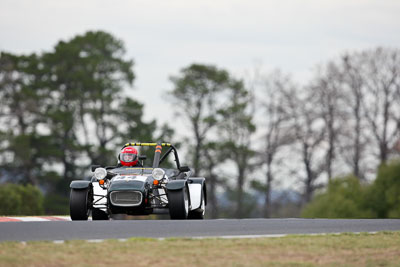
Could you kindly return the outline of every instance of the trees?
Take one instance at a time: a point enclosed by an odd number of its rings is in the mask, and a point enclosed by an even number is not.
[[[132,61],[123,59],[124,51],[123,43],[107,33],[100,31],[95,32],[88,32],[83,35],[79,35],[66,42],[60,41],[51,52],[44,53],[41,58],[43,77],[42,85],[47,94],[45,105],[46,126],[51,134],[52,146],[60,149],[53,149],[56,162],[61,164],[63,168],[62,175],[63,179],[59,181],[55,188],[60,191],[63,195],[67,196],[67,191],[63,190],[71,180],[81,177],[85,174],[84,168],[91,163],[106,164],[112,160],[115,161],[114,154],[108,145],[117,138],[120,131],[119,122],[115,119],[118,115],[118,106],[117,101],[122,98],[124,83],[130,84],[133,82]],[[90,162],[85,161],[88,156]]]
[[[293,148],[297,153],[303,166],[303,172],[296,172],[303,188],[302,199],[303,204],[308,203],[311,199],[315,190],[320,186],[316,181],[324,170],[325,162],[320,160],[318,156],[321,152],[321,144],[324,140],[325,136],[325,128],[321,118],[316,110],[309,91],[299,91],[299,88],[292,88],[291,90],[284,92],[284,101],[282,104],[289,113],[290,119],[290,126],[293,130],[294,134],[294,138],[292,144]]]
[[[265,179],[265,183],[257,184],[256,180],[253,183],[259,192],[265,195],[263,211],[263,216],[267,218],[271,217],[271,194],[274,180],[274,168],[277,168],[276,160],[278,156],[278,152],[282,149],[282,147],[293,142],[294,134],[288,126],[291,119],[290,112],[283,104],[285,97],[285,93],[294,90],[294,85],[289,76],[283,74],[280,70],[275,70],[261,79],[260,84],[262,95],[258,104],[261,108],[262,118],[261,122],[263,134],[263,140],[265,144],[264,149],[259,151],[262,162],[266,167]]]
[[[224,161],[230,160],[235,164],[237,173],[236,186],[237,195],[236,204],[236,216],[241,217],[243,213],[243,187],[251,165],[248,161],[254,153],[250,148],[250,136],[255,130],[255,126],[251,121],[252,115],[249,109],[251,96],[244,86],[242,81],[232,78],[227,71],[212,66],[193,64],[181,71],[181,76],[171,77],[175,87],[171,94],[179,115],[189,122],[194,142],[190,144],[196,175],[208,175],[210,203],[213,208],[212,216],[216,216],[216,187],[220,179],[216,176],[215,168]]]
[[[331,61],[327,66],[327,75],[332,78],[325,81],[326,89],[335,87],[338,93],[335,97],[336,101],[342,99],[334,108],[341,107],[341,113],[335,115],[335,119],[341,124],[338,132],[341,137],[336,146],[342,147],[341,154],[351,168],[354,175],[360,179],[364,179],[367,164],[366,159],[371,158],[378,159],[380,166],[378,176],[372,185],[368,187],[368,194],[364,194],[364,206],[359,206],[359,211],[363,210],[367,212],[372,208],[371,213],[356,213],[339,216],[350,217],[370,216],[379,217],[394,217],[399,216],[396,207],[396,197],[388,197],[388,191],[396,192],[396,183],[393,179],[393,171],[396,167],[387,167],[386,164],[391,155],[393,148],[399,139],[400,113],[398,102],[400,78],[400,55],[398,49],[391,49],[377,48],[372,50],[366,50],[362,52],[348,53],[337,61]],[[334,203],[333,194],[337,197],[343,197],[341,192],[329,192],[329,184],[327,193],[322,197],[317,197],[305,211],[306,214],[321,204],[320,209],[316,214],[324,214],[335,209],[339,204],[332,205],[324,204],[324,201]],[[368,162],[370,172],[376,167]],[[328,94],[325,89],[322,94]],[[330,106],[326,103],[325,108]]]
[[[329,181],[326,192],[318,195],[302,210],[302,217],[311,218],[372,218],[372,213],[365,207],[366,187],[361,185],[359,179],[353,176],[336,178]]]
[[[43,205],[43,196],[41,192],[34,186],[29,184],[24,186],[24,185],[9,184],[5,184],[0,187],[0,200],[2,204],[0,207],[0,215],[39,215],[44,213]]]
[[[400,218],[400,163],[398,160],[383,164],[379,167],[376,179],[368,189],[366,200],[365,200],[368,206],[372,211],[374,217],[379,218]]]
[[[339,64],[341,69],[343,79],[342,80],[342,88],[346,103],[349,108],[347,113],[348,115],[345,123],[346,129],[344,132],[345,138],[343,146],[344,148],[343,154],[347,161],[351,165],[353,174],[360,179],[364,178],[363,160],[365,157],[364,153],[366,148],[367,140],[365,133],[365,118],[362,105],[364,101],[365,93],[363,86],[364,82],[359,69],[360,63],[360,59],[351,56],[346,53],[341,59]],[[352,147],[349,151],[348,147]]]
[[[274,168],[278,169],[279,162],[275,160],[280,149],[286,145],[288,150],[283,161],[290,162],[297,183],[302,185],[303,205],[311,200],[316,189],[323,187],[326,181],[337,175],[344,175],[350,167],[353,174],[361,180],[365,178],[367,171],[371,172],[376,167],[372,164],[373,151],[379,151],[379,161],[384,163],[390,155],[391,149],[399,138],[399,107],[393,103],[400,100],[397,50],[389,49],[366,50],[362,53],[351,53],[323,65],[308,84],[302,88],[296,87],[287,77],[276,72],[267,77],[267,81],[261,87],[266,93],[257,104],[257,109],[262,108],[266,111],[260,121],[262,126],[265,148],[258,150],[266,170],[264,183],[254,183],[265,195],[264,216],[269,217],[270,192],[274,179]],[[210,147],[217,148],[217,153],[212,154],[203,139],[198,139],[203,146],[208,158],[218,157],[226,149],[230,147],[232,153],[236,147],[227,145],[226,140],[234,140],[235,133],[232,121],[239,125],[243,122],[240,117],[248,113],[242,111],[240,116],[231,108],[237,104],[229,95],[229,90],[224,89],[212,95],[212,105],[206,112],[211,111],[205,115],[201,111],[206,132],[204,140],[210,141],[209,136],[217,135],[219,139],[214,139]],[[215,166],[203,161],[202,172],[213,178]],[[204,100],[200,106],[186,100],[190,107],[204,107],[208,100],[199,94],[199,98]],[[247,184],[238,178],[236,188],[240,199],[240,189]],[[198,159],[203,154],[194,148],[193,157]],[[193,77],[188,77],[185,85],[193,85]],[[220,110],[217,117],[213,115],[218,105]],[[237,168],[240,178],[243,169]],[[251,147],[251,142],[245,142],[247,148]],[[194,136],[201,137],[200,130]],[[250,112],[250,122],[254,114]],[[249,163],[251,156],[245,159]],[[194,120],[200,117],[192,116]],[[181,104],[181,111],[185,111]]]
[[[337,66],[333,62],[329,62],[326,66],[320,68],[315,79],[307,89],[309,90],[310,100],[314,105],[317,116],[318,116],[323,120],[325,131],[324,143],[326,143],[325,162],[324,169],[329,180],[334,176],[333,170],[334,160],[336,159],[337,155],[338,140],[341,133],[341,125],[343,125],[344,117],[344,113],[343,109],[344,105],[344,94],[341,87],[342,83],[342,74]]]
[[[328,170],[334,155],[335,147],[341,148],[339,152],[336,148],[336,155],[338,151],[352,169],[353,174],[361,179],[365,178],[366,165],[365,161],[369,154],[376,153],[376,157],[382,164],[386,161],[391,153],[391,149],[398,140],[400,112],[398,107],[399,77],[399,50],[378,48],[373,50],[366,50],[362,52],[347,53],[337,60],[330,61],[322,68],[323,72],[317,73],[314,91],[319,98],[316,107],[326,111],[322,113],[324,118],[327,132],[327,139],[329,146],[327,157]],[[370,144],[376,143],[375,147]]]
[[[1,52],[0,63],[0,137],[0,163],[2,167],[0,180],[28,183],[40,186],[46,193],[46,211],[63,211],[68,202],[64,201],[68,194],[68,185],[71,180],[85,178],[88,166],[93,163],[107,165],[117,161],[115,148],[129,141],[151,140],[156,133],[160,139],[165,135],[171,136],[171,128],[164,128],[157,134],[156,122],[152,121],[148,123],[143,121],[143,105],[124,93],[125,86],[131,86],[135,77],[132,69],[134,61],[124,59],[125,49],[123,43],[110,34],[102,31],[95,31],[76,36],[68,41],[60,41],[53,50],[39,55],[19,56]],[[54,205],[54,201],[60,204]]]
[[[358,177],[351,176],[335,178],[329,182],[325,192],[319,194],[302,210],[302,217],[315,218],[317,217],[322,218],[400,218],[400,200],[399,196],[400,192],[400,165],[399,161],[394,161],[380,166],[376,178],[372,184],[366,184],[359,180]]]
[[[117,161],[115,147],[128,141],[137,141],[145,139],[151,139],[156,129],[155,120],[149,123],[143,122],[143,105],[130,97],[125,95],[124,90],[125,86],[131,86],[134,80],[133,61],[124,59],[125,49],[123,43],[110,34],[102,31],[96,31],[77,36],[66,42],[60,41],[56,46],[54,52],[50,52],[43,55],[43,62],[45,71],[46,85],[50,98],[47,105],[47,123],[53,135],[54,142],[62,149],[58,157],[63,166],[64,187],[72,180],[83,175],[82,168],[90,164],[108,165]],[[85,161],[88,157],[89,163]]]
[[[131,85],[135,76],[132,71],[133,61],[123,59],[125,50],[122,42],[111,35],[101,31],[88,32],[83,35],[79,35],[67,42],[60,41],[56,46],[54,52],[47,53],[43,56],[48,84],[48,89],[52,99],[48,107],[50,123],[53,132],[58,138],[58,142],[64,153],[60,156],[64,166],[64,176],[68,181],[76,176],[72,169],[70,164],[78,159],[84,150],[91,161],[104,165],[112,159],[112,153],[107,146],[119,136],[115,133],[120,132],[119,109],[124,84]],[[80,134],[84,138],[79,138]]]
[[[221,97],[230,85],[230,78],[228,72],[211,65],[194,64],[182,69],[180,75],[171,77],[171,80],[174,85],[174,89],[169,93],[172,98],[177,115],[183,118],[185,122],[189,124],[190,133],[193,141],[188,144],[190,151],[189,155],[192,159],[192,166],[194,167],[196,175],[203,175],[208,174],[209,178],[208,182],[209,186],[210,204],[214,210],[212,216],[216,216],[217,198],[215,197],[218,180],[218,176],[215,174],[214,169],[218,164],[220,152],[218,152],[219,146],[214,146],[210,136],[217,123],[216,113],[221,107]]]
[[[385,163],[388,159],[391,148],[398,139],[400,128],[399,90],[400,86],[400,50],[396,49],[389,49],[377,48],[377,49],[362,52],[353,56],[360,57],[362,61],[360,68],[366,91],[368,92],[369,96],[364,98],[363,104],[366,119],[371,127],[372,135],[377,143],[379,154],[379,159],[381,163]]]
[[[224,90],[229,87],[230,79],[228,72],[209,65],[194,64],[182,69],[180,76],[174,76],[170,78],[173,83],[175,88],[170,92],[179,116],[183,117],[189,125],[194,141],[191,145],[193,151],[192,155],[193,157],[192,161],[196,174],[201,174],[203,167],[201,163],[201,159],[205,143],[207,142],[207,138],[213,128],[216,124],[216,120],[215,115],[221,104],[218,101],[219,97]]]
[[[39,62],[38,56],[34,54],[26,56],[19,56],[3,52],[0,55],[0,118],[1,150],[3,158],[0,163],[6,175],[17,181],[38,185],[40,178],[42,174],[38,170],[44,161],[48,160],[45,154],[41,153],[40,148],[47,145],[45,137],[40,135],[40,123],[44,120],[42,104],[43,104],[43,92],[39,86],[41,77],[38,66]]]
[[[238,80],[232,80],[231,85],[228,91],[228,96],[225,104],[222,108],[218,110],[219,119],[218,130],[219,142],[221,142],[221,150],[224,158],[232,161],[236,169],[236,207],[235,218],[242,218],[244,214],[243,206],[244,202],[244,196],[243,192],[246,179],[254,166],[251,161],[255,154],[251,147],[252,135],[255,132],[256,128],[252,121],[252,111],[251,106],[252,100],[252,96],[249,91],[245,88],[243,82]]]

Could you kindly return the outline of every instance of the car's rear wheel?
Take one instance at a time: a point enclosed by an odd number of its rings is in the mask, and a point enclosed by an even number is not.
[[[92,219],[95,220],[109,220],[109,217],[107,213],[102,210],[95,208],[97,209],[92,209]]]
[[[170,218],[173,219],[187,219],[189,211],[189,192],[187,187],[186,185],[183,189],[179,190],[168,191],[168,196],[169,208]]]
[[[205,207],[206,207],[205,203],[204,192],[202,189],[201,202],[201,204],[199,208],[193,211],[190,211],[188,215],[188,219],[196,219],[200,220],[204,219],[205,211]]]
[[[90,214],[91,202],[91,196],[90,192],[91,192],[90,188],[85,188],[87,189],[71,189],[70,196],[70,216],[72,220],[88,220],[89,214]]]

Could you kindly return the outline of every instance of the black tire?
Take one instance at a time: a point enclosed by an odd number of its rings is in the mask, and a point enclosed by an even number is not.
[[[197,209],[189,212],[188,216],[188,220],[189,219],[203,220],[204,219],[206,203],[205,205],[205,199],[204,192],[202,189],[201,202],[200,208]]]
[[[91,199],[90,188],[86,188],[88,189],[71,189],[70,196],[70,216],[72,220],[88,220],[89,214],[90,214],[91,204]]]
[[[92,210],[92,220],[109,220],[109,217],[107,213],[102,210],[95,208],[93,209]]]
[[[169,208],[170,218],[173,219],[179,219],[177,220],[187,219],[189,211],[190,202],[189,193],[187,186],[184,187],[184,188],[180,190],[168,191],[168,196]]]

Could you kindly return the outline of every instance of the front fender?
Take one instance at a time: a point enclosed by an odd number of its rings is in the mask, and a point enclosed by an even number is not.
[[[171,182],[170,180],[166,186],[167,190],[170,191],[180,190],[184,188],[185,187],[187,183],[186,180],[172,180]]]
[[[71,182],[70,187],[72,189],[86,189],[90,187],[91,183],[91,181],[81,180],[76,180]]]

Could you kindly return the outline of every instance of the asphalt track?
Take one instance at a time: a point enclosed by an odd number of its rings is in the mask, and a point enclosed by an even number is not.
[[[354,232],[400,231],[400,219],[356,219],[352,220],[346,219],[239,219],[227,219],[225,220],[208,220],[178,221],[166,220],[94,221],[60,221],[38,222],[4,222],[0,223],[0,241],[21,241],[44,240],[63,240],[86,239],[124,239],[134,237],[148,237],[157,238],[180,237],[244,237],[295,234],[308,234],[331,233]]]

